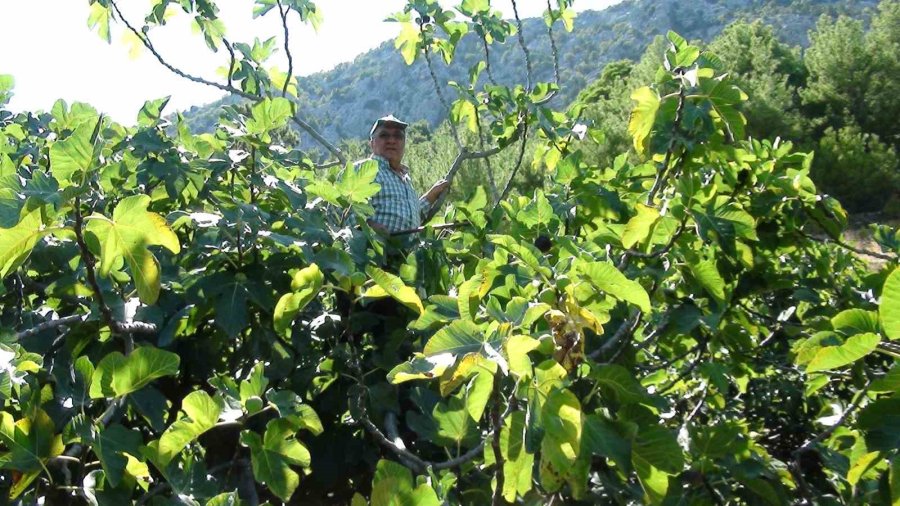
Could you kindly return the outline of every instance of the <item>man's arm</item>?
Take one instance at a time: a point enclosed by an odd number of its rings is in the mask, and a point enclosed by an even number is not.
[[[425,200],[429,205],[434,204],[443,192],[449,188],[450,184],[449,180],[441,179],[436,182],[419,200]]]

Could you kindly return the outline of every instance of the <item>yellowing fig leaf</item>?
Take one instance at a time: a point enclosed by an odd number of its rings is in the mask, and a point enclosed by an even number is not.
[[[400,278],[383,270],[373,266],[369,266],[366,270],[366,272],[386,294],[392,297],[407,307],[414,310],[421,315],[424,311],[424,307],[419,297],[413,288],[406,286]]]
[[[99,273],[103,276],[107,276],[117,259],[124,258],[130,270],[141,301],[146,304],[154,304],[158,298],[160,287],[159,261],[147,248],[152,245],[161,245],[176,254],[180,252],[180,245],[177,237],[161,215],[147,211],[151,198],[145,194],[125,198],[114,208],[112,220],[99,214],[88,217],[89,222],[85,230],[96,237],[101,247]]]
[[[656,114],[659,108],[660,102],[659,98],[655,92],[648,87],[643,87],[632,93],[631,98],[637,103],[632,112],[628,127],[628,131],[633,137],[634,147],[638,154],[645,155],[647,151],[650,133],[655,122]]]

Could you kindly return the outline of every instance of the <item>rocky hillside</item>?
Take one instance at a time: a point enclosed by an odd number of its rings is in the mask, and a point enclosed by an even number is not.
[[[575,32],[565,33],[557,25],[553,34],[559,51],[562,89],[557,99],[561,105],[570,102],[583,87],[595,79],[607,63],[624,58],[636,59],[655,36],[674,30],[689,39],[711,40],[726,26],[734,21],[760,19],[774,26],[784,41],[803,46],[807,43],[807,34],[821,15],[866,17],[868,11],[877,5],[876,0],[701,0],[691,2],[672,0],[627,0],[602,11],[584,11],[577,16]],[[421,59],[411,66],[406,66],[391,41],[331,70],[301,78],[301,91],[299,99],[304,116],[330,139],[364,138],[372,119],[390,113],[411,121],[425,120],[432,125],[439,123],[446,115],[437,98],[427,67]],[[524,29],[539,81],[552,81],[551,47],[545,24],[541,19],[524,19]],[[524,82],[524,58],[514,38],[505,44],[492,46],[491,64],[494,77],[503,83]],[[453,65],[449,68],[436,61],[438,80],[467,80],[468,68],[482,57],[482,51],[474,36],[464,38]],[[194,131],[209,131],[214,127],[220,106],[236,101],[232,96],[202,107],[195,107],[185,113]]]

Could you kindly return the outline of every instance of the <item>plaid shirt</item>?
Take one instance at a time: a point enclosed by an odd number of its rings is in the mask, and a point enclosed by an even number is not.
[[[419,198],[411,183],[410,174],[399,175],[391,169],[388,161],[384,158],[374,154],[371,159],[377,161],[379,168],[375,180],[381,187],[378,193],[370,199],[370,203],[376,211],[370,219],[386,227],[390,233],[416,228],[421,225],[422,216],[431,206],[425,198]],[[356,163],[357,167],[366,160]]]

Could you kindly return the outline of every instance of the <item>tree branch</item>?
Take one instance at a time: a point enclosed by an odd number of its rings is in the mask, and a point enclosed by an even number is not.
[[[399,444],[387,437],[378,427],[374,425],[368,417],[364,397],[367,389],[357,377],[357,382],[360,387],[359,394],[356,399],[357,408],[360,414],[359,421],[369,434],[373,436],[378,443],[390,450],[402,460],[408,461],[413,466],[406,465],[418,473],[424,473],[429,467],[433,470],[440,470],[453,468],[469,462],[483,453],[485,442],[497,433],[498,427],[492,427],[487,433],[482,435],[481,441],[477,445],[460,456],[440,462],[433,462],[425,460],[406,449],[406,445],[400,440]],[[505,419],[512,410],[516,388],[514,387],[507,401],[507,407],[501,416],[501,420]]]
[[[896,262],[900,261],[900,257],[889,255],[883,253],[866,250],[858,248],[846,243],[842,240],[829,237],[822,238],[814,236],[803,231],[799,232],[808,239],[825,244],[833,244],[857,254],[860,255],[868,256],[891,262]],[[822,227],[821,223],[817,219],[813,217],[814,221]]]
[[[793,470],[801,489],[805,496],[809,494],[808,487],[802,473],[802,469],[800,461],[802,455],[814,449],[814,446],[818,444],[835,432],[838,428],[842,426],[849,416],[858,409],[865,398],[872,381],[870,378],[865,385],[854,397],[850,405],[843,413],[836,423],[805,443],[799,448],[792,453],[794,465],[790,466]]]
[[[236,87],[231,84],[231,76],[229,72],[229,83],[226,85],[189,74],[168,63],[154,47],[149,38],[130,24],[122,14],[114,0],[109,1],[118,16],[130,31],[141,40],[142,44],[150,51],[160,64],[177,75],[193,82],[210,86],[255,102],[262,99],[261,95],[250,94]],[[292,121],[299,127],[311,136],[344,164],[346,164],[346,159],[342,152],[295,113],[292,117]],[[234,61],[234,54],[229,44],[225,43],[231,55],[231,64],[233,69]]]
[[[16,341],[28,338],[44,331],[67,325],[73,323],[83,321],[84,315],[73,315],[50,320],[42,323],[32,328],[17,333],[14,338]]]
[[[502,454],[499,434],[503,420],[501,416],[500,407],[501,399],[500,392],[502,384],[499,370],[494,376],[494,385],[492,396],[494,403],[491,410],[493,428],[492,447],[495,459],[496,470],[495,474],[496,480],[492,501],[493,506],[499,506],[507,503],[503,496],[503,491],[505,483],[504,460]]]
[[[497,202],[498,203],[506,198],[511,190],[513,182],[522,163],[524,156],[527,139],[527,123],[523,122],[521,144],[517,160],[512,172]]]
[[[233,75],[235,68],[236,58],[233,47],[229,41],[225,38],[223,38],[223,44],[228,52],[230,56],[228,74],[227,78],[228,80],[227,85],[230,89],[233,85]]]
[[[485,157],[484,160],[487,172],[490,191],[491,193],[490,198],[492,202],[497,200],[498,196],[496,184],[493,171],[490,160],[490,157]],[[476,112],[476,123],[479,142],[479,146],[482,151],[485,151],[485,147],[484,134],[481,121],[481,115]]]
[[[487,42],[486,34],[482,33],[481,38],[485,58],[486,68],[489,80],[493,86],[497,84],[493,76],[491,68],[489,46]]]
[[[283,85],[282,92],[282,97],[285,97],[289,83],[292,78],[293,68],[293,60],[289,45],[289,31],[287,23],[287,14],[291,11],[289,6],[286,10],[283,6],[281,0],[276,0],[281,18],[284,36],[284,48],[288,62],[287,76]]]
[[[672,135],[665,156],[662,166],[655,182],[649,194],[646,202],[648,206],[652,206],[656,196],[662,187],[669,170],[669,165],[675,149],[675,135],[679,129],[683,116],[683,110],[685,103],[685,87],[683,81],[680,85],[678,95],[678,101],[671,131]]]
[[[516,20],[518,41],[523,52],[526,64],[526,89],[529,93],[533,88],[533,72],[530,54],[525,41],[523,27],[518,12],[516,0],[511,0],[515,21]]]
[[[298,113],[295,113],[290,119],[299,127],[311,136],[339,160],[341,165],[346,165],[347,161],[345,156],[342,151],[327,140],[316,130],[310,125],[299,117]],[[293,107],[297,107],[295,103]]]
[[[680,382],[689,376],[699,365],[703,356],[706,351],[706,340],[703,340],[699,345],[698,343],[699,351],[697,357],[686,369],[667,385],[661,388],[657,391],[660,395],[664,394],[676,386]]]
[[[602,355],[611,351],[627,336],[631,334],[639,323],[643,314],[640,310],[636,310],[632,315],[627,318],[622,323],[613,336],[599,348],[588,355],[591,359],[595,360]]]
[[[617,265],[618,270],[622,270],[627,264],[628,259],[633,257],[649,259],[659,257],[669,252],[672,248],[679,237],[685,231],[687,217],[683,218],[683,219],[670,240],[664,247],[651,253],[644,253],[633,249],[629,249],[624,252],[622,257]]]
[[[192,75],[185,72],[169,63],[163,57],[155,48],[147,35],[135,28],[124,16],[120,10],[115,0],[109,0],[109,4],[113,7],[117,15],[131,32],[141,41],[144,47],[150,51],[160,64],[178,76],[196,83],[209,86],[255,101],[260,99],[259,95],[250,94],[231,85],[227,85],[208,80],[201,77]]]
[[[553,36],[552,23],[547,26],[549,41],[550,39],[552,58],[553,56],[554,72],[554,79],[558,87],[560,80],[559,59],[558,50]],[[552,13],[552,8],[550,0],[547,0],[547,5],[548,11]]]
[[[447,181],[452,183],[453,179],[464,161],[468,159],[469,155],[465,149],[461,149],[444,178]],[[430,207],[423,220],[424,223],[428,223],[431,220],[441,207],[449,194],[449,190],[443,192]]]
[[[426,225],[411,229],[403,230],[391,233],[390,236],[400,236],[418,233],[431,229],[432,230],[442,230],[455,228],[468,225],[470,224],[466,222],[455,222],[453,223],[448,223],[430,226]]]

